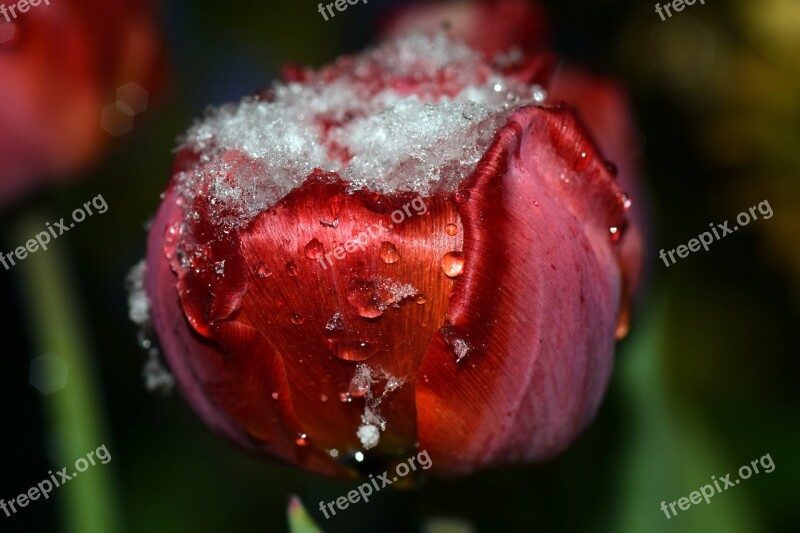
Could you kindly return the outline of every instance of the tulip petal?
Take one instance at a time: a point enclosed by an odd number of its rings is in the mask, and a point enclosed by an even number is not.
[[[460,206],[465,235],[463,276],[457,281],[447,315],[451,325],[429,349],[419,371],[430,379],[417,385],[419,445],[428,450],[440,473],[463,474],[488,465],[540,460],[560,451],[588,424],[598,406],[611,372],[615,325],[620,302],[621,277],[616,248],[608,228],[623,228],[624,210],[617,195],[621,192],[580,125],[568,110],[526,107],[513,114],[467,183],[471,200]],[[463,361],[456,363],[453,337],[460,341]]]
[[[303,448],[295,442],[302,430],[294,414],[283,362],[270,348],[270,343],[256,330],[236,322],[225,322],[215,331],[215,341],[205,339],[190,327],[176,290],[177,279],[164,252],[164,235],[170,226],[183,217],[175,201],[175,191],[170,190],[153,224],[148,245],[148,270],[146,288],[151,304],[152,320],[162,344],[162,348],[184,396],[207,425],[251,453],[276,456],[288,462],[304,464],[310,469],[331,475],[342,475],[345,470],[316,448]]]

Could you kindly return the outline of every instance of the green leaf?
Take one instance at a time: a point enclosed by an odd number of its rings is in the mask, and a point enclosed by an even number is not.
[[[290,500],[287,511],[289,524],[289,528],[292,533],[324,533],[316,524],[306,510],[298,496],[293,495]]]

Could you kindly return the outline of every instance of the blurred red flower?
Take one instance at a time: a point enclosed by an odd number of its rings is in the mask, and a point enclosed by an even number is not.
[[[0,112],[0,204],[6,204],[44,183],[79,171],[96,159],[109,139],[109,133],[101,127],[102,110],[118,101],[128,106],[117,119],[125,119],[125,111],[138,112],[147,94],[157,90],[163,79],[164,66],[162,46],[151,2],[138,0],[63,0],[47,3],[43,1],[24,12],[7,9],[0,17]],[[107,130],[114,127],[113,108],[106,125]]]

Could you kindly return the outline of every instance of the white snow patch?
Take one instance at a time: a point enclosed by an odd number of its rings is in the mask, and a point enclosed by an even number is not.
[[[174,378],[162,363],[160,357],[160,352],[151,339],[152,328],[150,310],[150,301],[146,294],[144,283],[144,279],[146,272],[146,260],[142,260],[132,267],[126,278],[126,286],[128,290],[129,319],[138,326],[137,339],[139,346],[147,352],[148,358],[143,369],[142,374],[146,389],[150,392],[160,392],[164,394],[171,392],[175,383]]]
[[[357,434],[365,450],[375,447],[379,443],[380,435],[380,431],[377,426],[369,424],[364,424],[357,429]]]
[[[126,278],[126,284],[129,292],[128,296],[129,318],[133,322],[140,327],[150,322],[150,302],[146,294],[144,286],[144,278],[146,270],[146,261],[143,259],[131,268]]]
[[[358,428],[356,433],[365,450],[370,449],[378,445],[380,438],[380,431],[386,431],[386,421],[381,415],[379,409],[380,404],[386,395],[402,386],[405,381],[392,375],[380,367],[371,368],[365,364],[359,364],[350,385],[350,391],[356,391],[365,398],[365,407],[361,419],[362,424]],[[383,391],[377,396],[372,386],[382,380],[386,381]]]
[[[199,156],[193,167],[175,177],[186,216],[196,216],[194,200],[202,194],[213,205],[211,222],[231,228],[244,226],[303,182],[316,169],[338,173],[356,189],[364,187],[382,193],[412,191],[424,195],[437,191],[452,192],[471,172],[513,109],[542,101],[543,93],[504,75],[497,64],[442,32],[434,36],[414,35],[390,41],[356,56],[341,58],[335,65],[316,72],[306,71],[307,80],[302,83],[277,83],[269,98],[249,98],[208,111],[205,118],[191,127],[181,143]]]

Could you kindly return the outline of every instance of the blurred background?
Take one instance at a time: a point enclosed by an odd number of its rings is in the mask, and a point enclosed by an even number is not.
[[[325,479],[287,467],[251,460],[212,435],[177,394],[165,397],[145,391],[141,373],[147,356],[136,343],[136,328],[128,319],[124,280],[130,267],[144,256],[146,229],[170,174],[176,139],[207,106],[234,100],[268,86],[286,62],[317,66],[372,42],[382,16],[401,3],[379,0],[353,6],[326,23],[317,11],[316,2],[201,3],[180,0],[159,2],[155,10],[165,43],[155,54],[163,63],[149,79],[146,110],[107,117],[103,156],[67,172],[74,178],[7,202],[0,213],[0,251],[9,252],[39,231],[44,220],[56,220],[101,193],[109,206],[54,242],[47,254],[36,253],[9,270],[0,269],[2,311],[0,497],[7,501],[103,443],[113,458],[9,517],[0,514],[0,531],[139,532],[287,531],[286,508],[290,494],[297,494],[325,531],[412,531],[791,532],[800,521],[797,485],[800,475],[799,312],[800,280],[800,5],[796,0],[698,2],[662,23],[652,3],[628,0],[543,2],[551,17],[553,47],[563,60],[618,79],[629,91],[639,136],[643,189],[635,200],[651,220],[647,281],[628,336],[620,345],[608,394],[592,427],[567,451],[547,464],[486,472],[455,482],[429,480],[418,490],[383,490],[372,500],[325,520],[316,507],[348,492],[356,483]],[[660,248],[669,250],[766,199],[775,213],[667,268],[656,256]],[[676,499],[769,453],[776,467],[667,520],[659,505]],[[44,38],[20,20],[15,43],[0,18],[0,63],[28,38]],[[117,88],[132,80],[121,73],[104,89],[95,90],[98,101],[114,105]],[[0,139],[12,139],[28,126],[5,116]],[[91,20],[76,31],[96,31],[106,19]],[[147,54],[134,38],[125,53]],[[68,119],[101,122],[100,113]],[[70,58],[48,57],[47,70]],[[1,69],[0,86],[16,83]],[[122,33],[105,36],[112,44]]]

